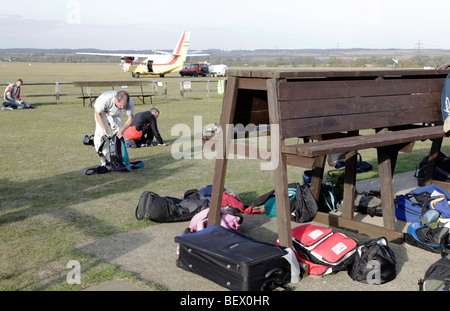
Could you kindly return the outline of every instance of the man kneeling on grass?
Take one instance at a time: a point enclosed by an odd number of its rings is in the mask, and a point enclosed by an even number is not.
[[[151,146],[154,137],[157,140],[159,145],[167,146],[168,144],[163,142],[163,140],[159,132],[157,124],[157,119],[160,113],[158,109],[153,108],[148,111],[137,113],[134,117],[132,124],[128,127],[124,133],[125,138],[132,147],[140,147]]]

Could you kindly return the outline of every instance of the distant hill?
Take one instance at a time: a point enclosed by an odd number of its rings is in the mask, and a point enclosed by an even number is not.
[[[276,67],[280,66],[301,67],[329,66],[338,67],[391,66],[394,58],[400,61],[399,66],[419,68],[425,66],[433,67],[442,63],[450,63],[450,50],[440,49],[376,49],[355,48],[351,49],[269,49],[247,50],[228,50],[212,49],[201,51],[210,55],[201,59],[196,58],[196,61],[206,61],[210,63],[223,63],[229,66],[250,66],[254,67],[265,66]],[[152,54],[152,50],[103,50],[86,48],[74,49],[44,49],[22,48],[10,48],[8,49],[0,49],[0,61],[30,62],[95,63],[111,63],[121,61],[116,57],[81,55],[75,55],[74,52],[141,54]]]
[[[431,56],[436,55],[450,55],[450,50],[442,49],[375,49],[354,48],[350,49],[268,49],[246,50],[228,50],[230,51],[216,49],[204,50],[202,52],[207,53],[213,56],[227,56],[231,57],[237,55],[249,57],[284,57],[307,56],[320,57],[334,55],[334,56],[357,57],[388,56],[400,56],[405,57],[419,54]],[[72,55],[76,52],[105,53],[153,54],[153,50],[104,50],[88,48],[72,49],[45,49],[23,48],[8,48],[6,49],[0,49],[0,55],[33,55],[37,56],[48,55]],[[170,50],[164,50],[170,52]]]

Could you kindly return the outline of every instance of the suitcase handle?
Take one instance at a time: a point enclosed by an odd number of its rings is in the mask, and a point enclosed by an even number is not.
[[[276,281],[276,276],[283,274],[284,270],[281,268],[277,267],[265,273],[265,277],[267,280],[262,284],[261,289],[261,291],[271,291],[278,287],[280,287],[287,291],[291,290],[291,289],[283,284],[283,281],[277,280]]]
[[[282,274],[283,272],[284,271],[280,268],[279,267],[275,268],[269,271],[265,274],[265,278],[267,279],[272,277],[276,275]]]

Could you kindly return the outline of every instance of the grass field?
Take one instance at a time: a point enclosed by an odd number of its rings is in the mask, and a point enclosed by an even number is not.
[[[64,98],[62,104],[56,105],[53,98],[33,99],[31,103],[37,106],[35,110],[12,111],[0,111],[1,164],[0,203],[0,290],[80,290],[97,283],[112,279],[127,279],[156,290],[163,290],[115,267],[76,250],[75,246],[80,243],[157,224],[147,221],[138,222],[133,214],[142,191],[149,190],[164,195],[180,197],[186,190],[205,186],[212,183],[214,160],[204,159],[174,159],[171,154],[171,148],[180,135],[171,136],[172,129],[175,124],[187,124],[189,128],[194,129],[194,116],[201,116],[203,125],[219,121],[222,102],[222,98],[216,94],[207,99],[206,93],[194,93],[182,100],[179,94],[179,76],[170,75],[160,81],[168,81],[173,90],[166,101],[158,99],[153,103],[161,112],[158,122],[162,137],[172,145],[128,150],[132,160],[144,160],[146,167],[133,172],[86,176],[84,172],[86,168],[99,165],[99,158],[92,147],[83,145],[83,135],[94,133],[94,117],[92,109],[84,107],[80,99]],[[8,64],[0,69],[0,84],[22,78],[26,82],[43,82],[89,80],[118,80],[131,79],[131,75],[123,73],[116,64]],[[246,203],[250,203],[259,195],[273,189],[273,174],[269,171],[260,171],[260,161],[236,159],[229,161],[225,188],[235,191]],[[426,154],[430,142],[418,142],[412,154],[400,154],[396,172],[411,171]],[[78,260],[81,266],[81,285],[68,285],[65,279],[70,269],[65,267],[70,260]],[[289,182],[300,181],[301,169],[291,167],[289,171]],[[361,152],[364,159],[376,166],[375,153],[372,149]],[[135,101],[136,113],[150,108]],[[367,178],[376,176],[376,171],[357,176]],[[22,91],[24,95],[31,90],[24,85]],[[443,152],[450,151],[447,140]]]

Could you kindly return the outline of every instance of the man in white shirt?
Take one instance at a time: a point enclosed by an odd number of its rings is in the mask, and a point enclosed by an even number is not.
[[[94,106],[96,126],[94,137],[94,145],[97,152],[103,140],[103,136],[110,136],[115,132],[119,138],[123,136],[124,131],[129,127],[133,120],[134,106],[132,101],[126,91],[108,91],[98,97]],[[103,155],[106,157],[101,157],[102,165],[106,165],[110,160],[109,153],[109,144],[105,143],[103,147]],[[124,111],[128,116],[127,121],[123,125],[121,116]]]

